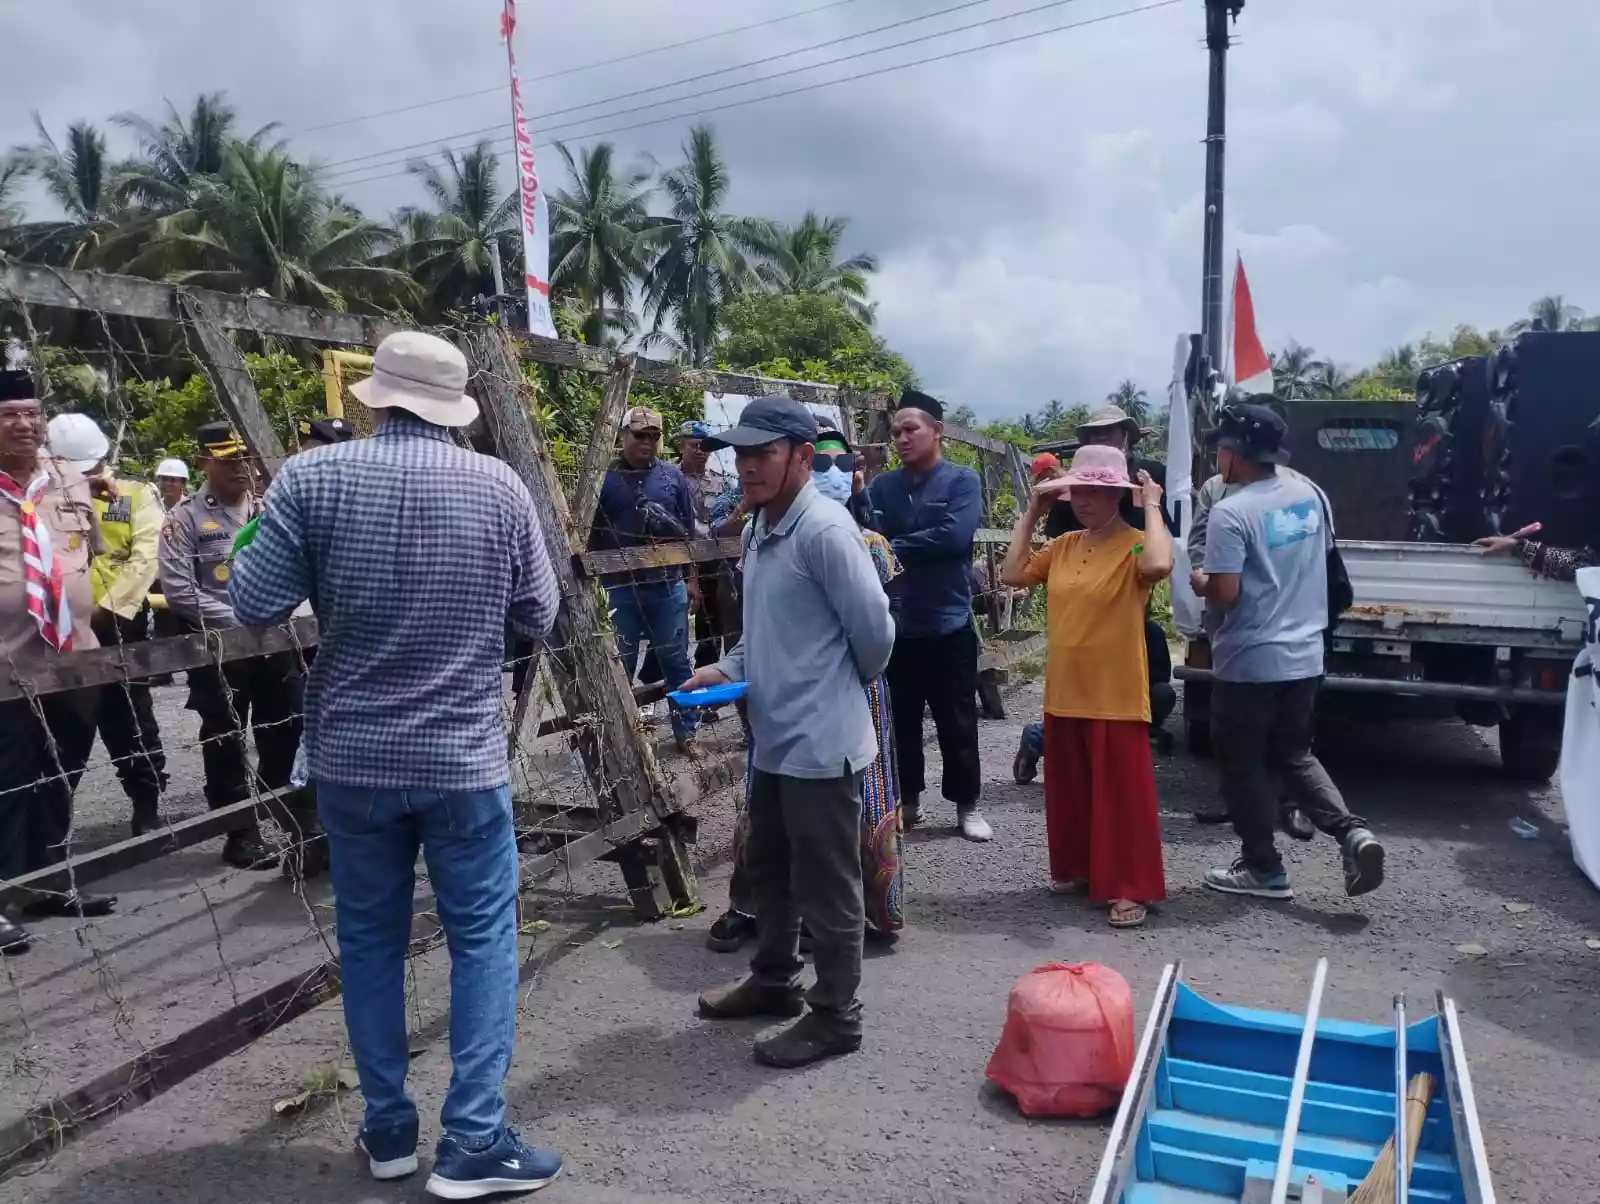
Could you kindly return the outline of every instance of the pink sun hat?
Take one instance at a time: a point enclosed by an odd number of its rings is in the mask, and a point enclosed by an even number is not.
[[[1121,488],[1135,488],[1137,484],[1128,477],[1126,456],[1122,450],[1111,446],[1090,444],[1080,447],[1074,455],[1065,479],[1072,486],[1091,486]]]

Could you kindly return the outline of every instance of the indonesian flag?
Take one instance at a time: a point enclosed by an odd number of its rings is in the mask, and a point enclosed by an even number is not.
[[[1233,374],[1237,388],[1247,393],[1273,393],[1274,380],[1270,361],[1257,332],[1252,298],[1241,256],[1237,261],[1234,289],[1233,338]]]
[[[534,145],[529,131],[522,99],[514,49],[516,21],[515,0],[505,0],[499,29],[507,48],[512,101],[514,133],[522,216],[529,329],[530,333],[552,339],[556,337],[549,304],[549,219],[547,201],[541,187],[535,164]]]

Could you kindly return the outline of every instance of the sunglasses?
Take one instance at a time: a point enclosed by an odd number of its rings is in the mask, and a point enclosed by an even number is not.
[[[851,452],[813,452],[813,467],[814,471],[824,472],[835,466],[844,472],[849,473],[854,471],[856,460],[855,454]]]

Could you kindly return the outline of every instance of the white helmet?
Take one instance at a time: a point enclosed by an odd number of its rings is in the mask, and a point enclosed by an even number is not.
[[[182,460],[175,458],[168,458],[161,461],[156,468],[155,474],[156,478],[171,478],[187,481],[190,475],[187,467]]]
[[[47,427],[47,437],[50,453],[58,458],[67,461],[78,473],[87,472],[106,458],[110,450],[109,440],[91,417],[80,413],[63,413],[51,419]]]

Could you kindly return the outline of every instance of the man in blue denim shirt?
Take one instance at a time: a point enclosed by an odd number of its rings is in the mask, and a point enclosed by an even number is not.
[[[976,705],[978,638],[973,622],[971,570],[974,538],[981,519],[981,484],[974,470],[942,461],[943,406],[936,398],[907,389],[890,428],[902,467],[876,476],[868,489],[877,529],[888,538],[904,570],[895,649],[887,671],[902,789],[902,825],[908,829],[919,821],[919,797],[925,786],[922,726],[925,709],[933,712],[943,763],[942,794],[956,805],[960,830],[971,841],[988,841],[993,833],[978,808],[981,784]]]
[[[657,458],[662,436],[662,416],[655,410],[637,406],[626,414],[621,435],[621,454],[606,473],[589,542],[591,551],[644,547],[658,542],[691,538],[695,529],[696,509],[693,491],[680,469]],[[621,662],[631,681],[636,670],[641,642],[647,637],[668,689],[675,690],[691,675],[688,641],[689,605],[698,599],[698,584],[691,573],[686,581],[682,565],[601,574],[600,582],[607,590]],[[671,725],[680,751],[694,755],[695,714],[672,706]]]

